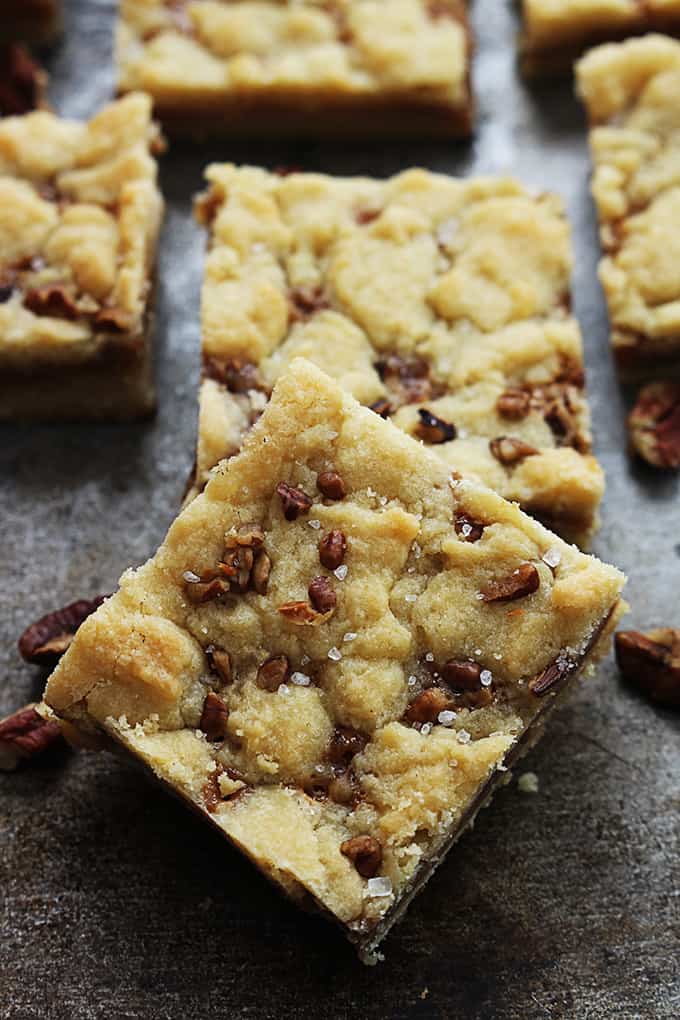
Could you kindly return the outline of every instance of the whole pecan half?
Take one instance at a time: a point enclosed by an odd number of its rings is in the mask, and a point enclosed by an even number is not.
[[[285,482],[280,482],[277,486],[276,491],[280,498],[285,519],[291,521],[295,520],[300,514],[304,514],[308,512],[312,505],[313,501],[304,491],[299,488],[294,487]]]
[[[327,471],[321,473],[317,479],[317,485],[322,495],[329,499],[337,501],[343,499],[346,494],[346,487],[343,479],[336,471]]]
[[[37,711],[35,704],[29,704],[0,722],[0,770],[13,771],[21,762],[34,758],[56,744],[63,741],[61,730],[57,722],[43,718]]]
[[[212,742],[222,741],[226,737],[229,712],[226,704],[215,692],[209,691],[204,701],[199,727],[205,734],[208,740]]]
[[[655,467],[676,469],[680,467],[680,383],[666,382],[656,382],[643,387],[638,396],[637,401],[628,418],[628,428],[632,447],[646,462]]]
[[[435,444],[441,444],[452,440],[456,438],[456,429],[454,425],[440,418],[425,408],[420,408],[418,412],[420,419],[415,428],[415,434],[421,439],[428,443]]]
[[[536,565],[529,563],[523,563],[511,573],[503,578],[491,580],[480,592],[481,601],[490,602],[512,601],[530,595],[538,589],[540,582],[540,577]]]
[[[335,609],[337,602],[337,596],[328,578],[324,576],[318,576],[313,579],[308,588],[308,594],[312,605],[318,613],[326,614]]]
[[[376,875],[382,863],[382,846],[376,838],[369,835],[358,835],[343,842],[340,847],[341,853],[350,859],[359,874],[365,878],[370,878]]]
[[[89,600],[81,599],[45,615],[28,627],[19,638],[18,649],[23,659],[30,663],[52,668],[70,645],[76,632],[85,619],[99,608],[107,596],[99,596]]]
[[[504,436],[500,436],[489,441],[489,447],[492,454],[499,462],[505,466],[511,466],[516,464],[528,457],[538,454],[539,450],[532,446],[517,438]]]
[[[319,558],[322,565],[330,570],[335,570],[343,563],[347,546],[347,542],[344,534],[341,530],[335,529],[330,532],[321,538],[319,545]]]
[[[658,628],[646,632],[632,631],[620,631],[615,636],[615,651],[618,666],[625,680],[636,686],[654,702],[669,707],[680,707],[680,629],[666,628]]]

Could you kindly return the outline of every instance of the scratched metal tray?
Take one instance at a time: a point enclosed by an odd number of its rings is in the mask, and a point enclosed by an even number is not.
[[[611,660],[554,720],[548,737],[525,763],[541,777],[538,796],[523,795],[512,782],[453,852],[385,944],[385,963],[365,969],[331,926],[301,914],[277,896],[241,857],[184,809],[141,779],[131,766],[107,756],[67,755],[0,780],[0,1015],[7,1020],[246,1018],[463,1018],[467,1020],[675,1020],[680,1014],[680,902],[677,867],[680,793],[680,718],[652,707],[620,684]],[[588,187],[588,162],[582,115],[567,82],[526,89],[514,67],[515,13],[511,0],[475,0],[472,16],[479,41],[474,74],[479,104],[478,130],[472,144],[365,146],[304,145],[174,147],[163,161],[162,182],[169,209],[161,245],[159,300],[159,415],[150,424],[126,427],[3,427],[0,451],[0,716],[39,694],[42,679],[19,660],[14,641],[27,622],[54,605],[111,590],[123,568],[152,554],[176,511],[193,456],[199,340],[198,303],[204,238],[192,219],[191,196],[201,185],[202,166],[211,159],[299,165],[319,171],[384,175],[414,164],[456,174],[511,172],[537,190],[554,189],[567,201],[576,237],[575,305],[584,332],[597,453],[606,467],[608,486],[596,551],[629,572],[630,625],[679,624],[680,530],[678,479],[633,465],[625,452],[624,399],[612,370],[602,296],[596,279],[597,239]],[[66,0],[66,36],[50,59],[52,102],[65,115],[88,116],[112,94],[112,3],[107,0]]]

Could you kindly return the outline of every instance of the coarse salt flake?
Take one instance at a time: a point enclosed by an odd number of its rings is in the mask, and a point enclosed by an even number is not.
[[[392,895],[392,883],[390,878],[386,876],[380,876],[367,879],[367,897],[374,898]]]
[[[462,729],[458,731],[457,738],[460,744],[466,744],[470,742],[471,738],[471,734],[467,731]]]
[[[417,677],[414,675],[410,675],[407,680],[408,686],[412,687],[416,685],[417,683]]]
[[[346,564],[340,564],[333,572],[338,580],[343,581],[346,577],[348,572],[348,568]]]
[[[318,530],[321,528],[321,524],[320,520],[316,519],[312,519],[308,521],[308,525],[313,528],[313,529]]]
[[[433,723],[427,722],[422,725],[420,730],[421,734],[427,736],[431,732],[433,728]]]
[[[295,685],[305,687],[311,685],[311,678],[307,675],[298,671],[292,673],[290,678],[291,682]]]
[[[483,669],[480,674],[480,682],[482,686],[487,687],[491,686],[493,678],[491,671]]]
[[[343,640],[345,642],[351,642],[355,640],[357,636],[358,636],[356,632],[348,632],[344,635]]]
[[[417,595],[415,594],[407,594],[405,597],[405,601],[411,603],[415,603],[417,600]]]
[[[285,684],[281,684],[278,689],[279,695],[286,696],[290,695],[290,688]]]
[[[200,582],[200,577],[192,571],[188,570],[182,574],[184,580],[188,583],[196,583]]]
[[[425,660],[429,662],[435,661],[434,660],[434,654],[431,652],[427,652],[425,655]]]
[[[552,547],[547,550],[541,557],[543,562],[552,569],[556,568],[561,561],[561,553],[559,549]]]
[[[438,720],[441,725],[446,726],[451,726],[455,720],[456,714],[454,711],[448,710],[442,710],[438,715]]]
[[[342,657],[341,653],[337,647],[333,646],[327,653],[327,657],[333,661],[340,661]]]

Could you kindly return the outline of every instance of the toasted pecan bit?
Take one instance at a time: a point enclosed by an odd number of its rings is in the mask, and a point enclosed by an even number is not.
[[[277,612],[289,622],[298,625],[309,625],[321,622],[319,618],[321,614],[306,601],[290,601],[277,607]]]
[[[309,585],[308,592],[309,598],[312,605],[317,612],[324,614],[328,613],[336,607],[337,603],[337,595],[327,577],[323,576],[316,576]]]
[[[337,529],[334,529],[321,538],[319,545],[319,556],[321,564],[329,570],[335,570],[343,563],[347,546],[346,538],[343,532]]]
[[[270,657],[262,663],[258,670],[256,680],[257,684],[262,688],[271,692],[278,690],[279,686],[287,681],[290,674],[290,670],[289,661],[285,655]]]
[[[282,482],[277,485],[276,491],[281,500],[283,512],[286,520],[291,521],[295,520],[302,513],[307,513],[311,507],[313,502],[311,498],[301,489],[290,486],[287,482]]]
[[[227,731],[226,727],[229,714],[226,704],[215,692],[209,691],[205,698],[199,725],[209,741],[215,742],[224,740]]]
[[[355,220],[358,225],[367,225],[381,216],[382,209],[365,208],[363,209],[359,209],[355,214]]]
[[[263,549],[257,553],[251,574],[251,582],[253,590],[258,594],[265,595],[267,590],[271,569],[271,559]]]
[[[397,407],[403,404],[413,403],[437,398],[445,393],[445,387],[430,378],[430,364],[423,358],[417,355],[404,356],[393,354],[379,360],[375,366],[378,373],[393,397]]]
[[[225,650],[218,648],[211,644],[206,647],[204,651],[211,671],[218,676],[223,685],[229,685],[232,681],[232,665],[230,653]]]
[[[325,471],[320,474],[317,479],[317,485],[322,495],[331,500],[342,500],[346,495],[346,487],[343,479],[336,471]]]
[[[23,298],[23,305],[37,316],[47,316],[72,320],[76,319],[79,314],[78,307],[63,285],[51,284],[27,290]]]
[[[615,648],[617,664],[625,680],[637,687],[654,702],[669,707],[680,707],[680,629],[666,628],[657,628],[644,633],[636,631],[622,631],[617,633],[615,639]]]
[[[35,705],[31,704],[17,711],[0,722],[0,771],[13,771],[23,761],[36,757],[63,738],[59,724],[54,721],[43,718],[36,710]]]
[[[440,687],[432,687],[423,691],[415,697],[406,710],[403,718],[410,723],[433,723],[437,721],[440,712],[452,708],[452,700],[449,694]]]
[[[184,572],[184,587],[188,600],[194,604],[201,604],[213,601],[226,595],[230,590],[230,583],[227,577],[214,570],[209,570],[199,576],[190,571]]]
[[[481,600],[485,602],[491,602],[510,601],[530,595],[538,589],[540,582],[539,574],[535,565],[530,563],[523,563],[510,574],[504,578],[492,580],[480,591]]]
[[[237,358],[222,359],[212,356],[204,356],[203,363],[203,377],[211,379],[225,386],[232,393],[243,394],[253,390],[269,393],[268,388],[262,383],[256,364]]]
[[[470,542],[476,542],[482,537],[485,525],[475,520],[462,512],[458,512],[455,517],[454,526],[456,533],[464,540]]]
[[[635,405],[628,418],[628,427],[632,447],[647,463],[655,467],[676,469],[680,467],[680,383],[666,382],[656,382],[643,387],[639,394]]]
[[[370,405],[370,409],[383,418],[387,418],[394,412],[391,404],[386,398],[380,398]]]
[[[205,806],[209,813],[214,813],[222,800],[222,796],[219,784],[219,777],[224,771],[221,766],[217,766],[208,776],[203,786],[202,793]]]
[[[322,799],[328,796],[330,787],[335,778],[335,770],[327,763],[320,763],[313,767],[310,771],[304,778],[302,782],[302,787],[305,793],[316,799]]]
[[[565,678],[574,671],[576,665],[574,661],[564,654],[561,654],[551,663],[536,677],[529,682],[529,689],[535,696],[540,697],[546,694]]]
[[[225,549],[232,549],[243,547],[254,549],[258,549],[263,545],[265,536],[262,527],[256,523],[245,523],[240,525],[236,531],[228,533],[225,537]]]
[[[354,756],[362,752],[368,742],[368,738],[358,730],[348,726],[338,726],[334,732],[329,746],[328,755],[329,760],[334,764],[347,766]]]
[[[492,454],[499,462],[505,466],[515,465],[530,456],[538,454],[538,450],[521,440],[516,438],[504,436],[500,436],[489,441],[489,447]]]
[[[496,406],[497,411],[500,416],[507,419],[516,421],[521,420],[527,416],[530,410],[531,400],[529,392],[525,390],[517,388],[510,388],[500,395],[497,401]]]
[[[289,295],[290,309],[290,316],[292,321],[307,320],[320,311],[330,308],[330,303],[321,286],[300,286],[291,290]]]
[[[343,842],[340,847],[341,853],[350,859],[359,874],[365,878],[371,878],[375,876],[382,863],[382,848],[378,840],[369,835],[358,835]]]
[[[443,420],[424,408],[420,408],[418,412],[421,421],[415,426],[415,432],[418,437],[426,442],[433,444],[439,444],[450,441],[456,438],[456,429],[454,425]]]
[[[441,675],[443,680],[450,689],[456,693],[466,691],[475,691],[481,689],[481,678],[482,668],[478,663],[469,660],[465,661],[451,659],[444,663],[441,669]]]
[[[134,317],[130,312],[118,307],[107,307],[100,310],[94,317],[94,325],[97,329],[105,332],[121,334],[129,333],[132,329],[134,325]]]
[[[18,645],[19,651],[23,659],[31,664],[53,667],[70,645],[77,630],[86,618],[99,608],[107,596],[100,596],[90,600],[78,600],[62,608],[47,614],[28,627],[19,638]]]

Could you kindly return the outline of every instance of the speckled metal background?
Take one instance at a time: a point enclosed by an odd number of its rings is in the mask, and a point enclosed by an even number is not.
[[[7,1020],[263,1018],[446,1018],[450,1020],[675,1020],[680,1014],[680,902],[678,876],[680,785],[680,717],[655,709],[621,685],[610,660],[553,721],[549,736],[523,764],[540,776],[540,793],[526,796],[511,782],[453,852],[385,944],[385,963],[365,969],[332,927],[289,906],[216,834],[124,763],[108,756],[62,755],[13,775],[0,775],[0,1015]],[[680,525],[678,479],[633,465],[625,452],[624,401],[610,362],[604,305],[596,277],[597,247],[583,119],[568,82],[527,89],[517,78],[514,62],[515,13],[509,0],[475,0],[472,5],[478,44],[474,75],[479,104],[478,132],[470,144],[366,146],[220,145],[173,147],[162,163],[162,184],[169,207],[161,246],[158,309],[159,413],[154,423],[131,427],[3,427],[0,448],[0,716],[39,694],[43,679],[19,660],[15,638],[31,619],[74,598],[111,590],[124,566],[141,562],[155,550],[176,511],[193,456],[199,345],[198,304],[204,238],[192,219],[191,195],[200,188],[202,167],[211,159],[297,165],[328,172],[384,175],[414,164],[456,174],[512,172],[537,190],[554,189],[567,201],[576,239],[575,305],[584,332],[596,450],[606,468],[608,487],[596,552],[629,572],[630,626],[680,624]],[[66,0],[66,36],[51,58],[52,101],[60,113],[85,118],[112,94],[111,33],[114,4],[105,0]]]

